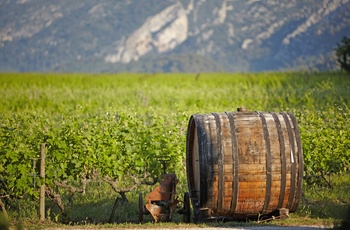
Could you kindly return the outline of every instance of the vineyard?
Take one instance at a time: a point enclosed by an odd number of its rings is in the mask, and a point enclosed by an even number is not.
[[[69,220],[69,206],[74,200],[77,193],[83,196],[90,194],[103,200],[102,194],[110,194],[125,202],[129,199],[128,194],[134,191],[149,190],[146,184],[151,184],[163,173],[156,156],[170,156],[171,160],[167,170],[176,173],[179,180],[179,191],[183,192],[187,190],[185,156],[188,119],[192,114],[231,111],[236,111],[237,107],[243,106],[253,111],[290,112],[295,115],[299,124],[304,153],[305,173],[305,186],[333,186],[329,175],[345,173],[350,170],[350,76],[342,73],[309,73],[292,72],[284,73],[231,74],[227,73],[175,74],[39,74],[35,73],[17,74],[0,74],[0,200],[1,210],[8,215],[18,208],[19,200],[38,201],[40,187],[44,180],[39,176],[41,144],[45,143],[46,158],[45,179],[45,196],[56,206],[46,212],[48,216]],[[22,211],[20,217],[26,218],[26,211]]]

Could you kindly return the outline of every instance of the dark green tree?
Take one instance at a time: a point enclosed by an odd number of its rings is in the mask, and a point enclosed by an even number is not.
[[[339,46],[335,49],[337,58],[337,62],[340,64],[341,70],[346,70],[344,71],[350,72],[350,38],[344,37],[343,37],[341,41],[341,44],[337,43],[337,46]]]

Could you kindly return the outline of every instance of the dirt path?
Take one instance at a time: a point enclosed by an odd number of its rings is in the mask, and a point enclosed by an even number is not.
[[[196,227],[182,228],[184,227],[177,228],[176,226],[171,228],[169,227],[164,228],[158,227],[153,229],[159,230],[227,230],[279,230],[311,230],[324,229],[328,229],[331,227],[319,226],[255,226],[233,227]],[[81,228],[72,228],[68,227],[70,228],[48,228],[48,230],[65,230],[69,229],[80,230],[89,230],[93,229],[106,230],[116,229],[121,230],[125,229],[126,230],[137,230],[152,229],[148,227],[144,228],[140,227],[141,228],[132,228],[128,227],[122,228],[124,227],[98,228],[91,227]]]

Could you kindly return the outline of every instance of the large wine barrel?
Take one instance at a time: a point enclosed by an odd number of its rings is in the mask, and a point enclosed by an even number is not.
[[[191,116],[188,125],[186,153],[186,170],[191,202],[194,210],[194,218],[198,220],[202,219],[220,217],[237,219],[260,215],[270,214],[281,209],[288,209],[290,213],[296,210],[301,196],[303,179],[303,155],[299,129],[294,115],[290,113],[245,112],[235,112],[213,113],[204,115],[196,114]]]

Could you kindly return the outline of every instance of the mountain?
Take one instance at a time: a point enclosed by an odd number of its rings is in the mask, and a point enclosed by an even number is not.
[[[350,0],[190,0],[88,0],[80,1],[62,0],[58,1],[36,0],[0,0],[0,71],[31,72],[202,72],[280,71],[285,70],[333,70],[337,67],[334,50],[343,36],[350,37]]]

